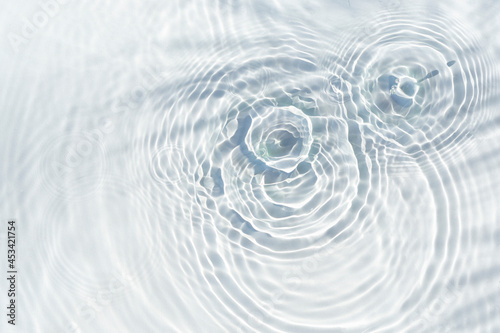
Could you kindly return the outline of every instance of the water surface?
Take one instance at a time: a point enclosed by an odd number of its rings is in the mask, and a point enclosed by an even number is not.
[[[34,2],[8,5],[2,23],[5,37],[0,62],[3,75],[0,79],[2,218],[19,220],[19,332],[496,332],[500,330],[499,175],[498,67],[500,41],[497,37],[499,5],[495,2],[355,1],[269,3],[264,1],[168,2],[61,2],[41,21],[42,6]],[[37,28],[25,37],[24,16]]]

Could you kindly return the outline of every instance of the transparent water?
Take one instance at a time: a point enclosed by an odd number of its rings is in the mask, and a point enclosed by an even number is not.
[[[498,62],[500,58],[499,19],[500,1],[258,1],[80,2],[62,1],[5,3],[0,26],[4,35],[0,55],[1,219],[1,251],[7,253],[7,219],[17,220],[17,324],[12,328],[3,313],[1,332],[500,332],[500,157]],[[6,279],[0,279],[2,307],[8,304]]]

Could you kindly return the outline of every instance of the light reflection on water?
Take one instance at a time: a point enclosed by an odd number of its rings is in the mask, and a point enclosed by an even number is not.
[[[481,5],[441,3],[416,6],[405,1],[358,2],[350,0],[327,4],[319,1],[281,4],[239,1],[158,3],[61,3],[29,37],[23,36],[22,15],[33,25],[44,9],[37,4],[18,9],[21,23],[4,29],[24,39],[3,41],[11,53],[0,56],[10,61],[0,82],[2,107],[2,197],[6,205],[0,209],[5,218],[15,215],[21,225],[19,328],[31,332],[61,331],[292,332],[494,332],[500,328],[500,299],[498,253],[500,242],[497,207],[499,202],[498,117],[498,38],[492,38],[473,13],[482,11]]]

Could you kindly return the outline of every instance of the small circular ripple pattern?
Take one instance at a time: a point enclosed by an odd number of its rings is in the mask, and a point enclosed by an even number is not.
[[[486,122],[488,113],[484,112],[484,105],[492,93],[493,74],[491,62],[472,32],[444,13],[415,9],[410,12],[384,12],[378,17],[365,24],[370,29],[355,30],[345,37],[343,45],[331,55],[326,55],[323,61],[328,68],[333,79],[331,86],[335,88],[351,85],[344,100],[352,101],[345,104],[347,116],[365,125],[372,132],[390,142],[410,149],[427,144],[453,150],[457,143],[470,137],[479,124]]]
[[[102,285],[107,285],[118,276],[126,276],[136,279],[142,274],[147,273],[156,262],[157,252],[160,246],[158,239],[159,235],[158,221],[152,214],[145,219],[142,215],[142,209],[148,205],[142,197],[138,195],[133,187],[122,179],[109,178],[102,182],[104,186],[93,192],[93,196],[77,197],[66,200],[54,200],[47,210],[45,216],[46,220],[55,222],[49,226],[43,225],[37,230],[38,236],[45,241],[36,245],[41,265],[45,265],[52,274],[59,288],[65,288],[72,294],[90,296]],[[119,222],[119,228],[115,228],[113,223],[102,223],[116,220],[107,218],[110,214]],[[98,259],[91,261],[86,260],[87,253],[94,253]],[[85,233],[74,232],[83,228]],[[113,210],[103,208],[113,206]]]
[[[208,61],[194,57],[182,71],[193,73],[173,86],[167,84],[154,91],[144,107],[138,121],[156,125],[139,145],[148,149],[145,154],[151,158],[150,171],[158,186],[147,191],[158,191],[155,201],[162,202],[166,192],[179,199],[178,214],[190,219],[191,225],[180,224],[178,217],[172,227],[179,257],[178,271],[189,272],[190,279],[179,278],[175,283],[187,295],[191,293],[209,316],[221,327],[231,331],[282,331],[307,330],[323,318],[326,331],[343,331],[338,300],[342,299],[342,291],[330,288],[323,289],[325,282],[333,286],[346,283],[343,276],[332,274],[341,257],[352,254],[362,242],[371,242],[365,235],[372,231],[379,214],[383,215],[386,185],[380,180],[385,171],[377,160],[384,153],[375,151],[372,140],[363,140],[358,123],[341,116],[342,97],[345,87],[338,85],[339,94],[333,97],[326,87],[331,81],[325,68],[318,67],[320,51],[326,46],[298,22],[298,31],[268,34],[260,30],[246,31],[241,43],[244,53],[234,47],[220,51]],[[363,278],[353,287],[369,293],[369,286]],[[297,312],[299,304],[307,304],[308,312]],[[361,306],[364,299],[353,301],[352,307]],[[386,291],[385,286],[376,291],[379,297]],[[367,249],[372,250],[378,246],[375,242]],[[340,252],[344,242],[349,249]],[[379,278],[386,274],[378,270]]]
[[[464,265],[458,258],[467,245],[460,244],[462,220],[457,208],[460,202],[443,150],[457,149],[488,116],[482,108],[488,98],[487,87],[493,80],[477,43],[456,23],[444,17],[394,13],[377,21],[371,36],[347,35],[345,43],[328,49],[328,44],[300,23],[290,32],[256,26],[245,32],[231,48],[223,47],[207,60],[193,55],[179,72],[190,73],[175,83],[168,82],[151,93],[151,99],[145,102],[138,121],[154,127],[138,145],[150,159],[150,175],[157,185],[147,189],[161,208],[165,192],[178,200],[170,213],[177,217],[169,227],[179,261],[172,263],[182,274],[170,277],[186,299],[192,297],[214,323],[214,329],[233,331],[324,332],[419,331],[432,324],[411,316],[416,313],[425,315],[444,290],[461,291],[462,281],[456,279]],[[393,173],[394,164],[404,164],[412,174]]]

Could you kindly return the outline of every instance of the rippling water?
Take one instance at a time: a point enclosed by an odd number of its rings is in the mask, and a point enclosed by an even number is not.
[[[500,55],[498,2],[331,1],[289,2],[240,1],[100,2],[62,2],[10,4],[3,14],[4,51],[0,56],[1,139],[2,219],[18,219],[18,331],[29,332],[500,332],[500,172],[500,140],[498,66]],[[2,332],[13,328],[2,320]],[[6,229],[0,231],[5,245]]]

